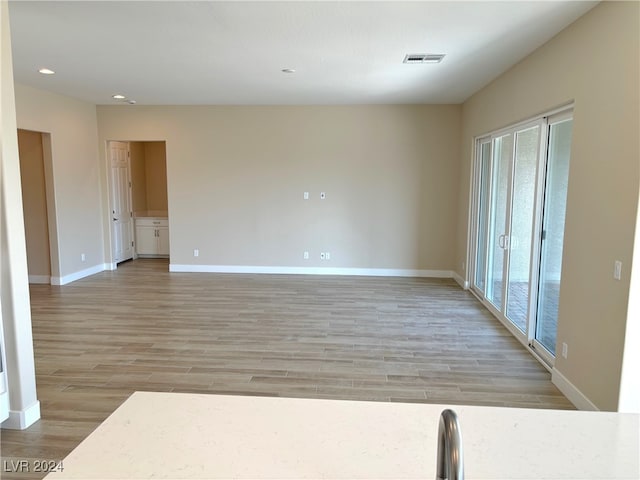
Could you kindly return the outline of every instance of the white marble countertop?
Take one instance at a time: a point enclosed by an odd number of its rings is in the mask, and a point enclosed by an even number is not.
[[[442,409],[453,408],[458,414],[463,438],[466,479],[636,479],[640,478],[639,455],[639,416],[634,414],[438,405],[166,393],[136,392],[125,402],[63,461],[64,471],[51,474],[46,479],[140,479],[144,478],[199,479],[229,478],[246,479],[404,479],[435,478],[438,422]]]

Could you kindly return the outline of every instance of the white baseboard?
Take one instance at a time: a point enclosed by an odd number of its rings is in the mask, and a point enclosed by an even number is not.
[[[1,428],[17,430],[24,430],[40,419],[41,416],[40,411],[40,402],[37,401],[26,409],[19,411],[9,410],[9,417],[1,424]]]
[[[453,271],[452,274],[452,278],[458,283],[460,287],[466,290],[469,289],[469,282],[463,279],[457,272]]]
[[[117,263],[105,263],[104,266],[104,270],[109,271],[113,271],[117,269]]]
[[[92,267],[67,275],[60,277],[51,277],[51,285],[65,285],[72,282],[95,274],[103,271],[107,269],[107,264],[99,264]]]
[[[552,383],[580,410],[595,411],[599,411],[599,408],[593,403],[559,371],[554,368],[552,370]]]
[[[365,268],[315,267],[292,267],[258,266],[211,265],[196,265],[170,264],[169,270],[171,272],[210,273],[234,273],[257,274],[285,274],[318,275],[357,276],[388,276],[438,278],[453,278],[453,272],[448,270],[391,269]]]
[[[51,282],[51,277],[47,275],[28,275],[28,278],[29,284],[50,284]]]

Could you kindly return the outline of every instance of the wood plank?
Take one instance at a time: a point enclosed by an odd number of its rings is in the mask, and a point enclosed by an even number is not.
[[[1,430],[2,460],[63,458],[135,390],[179,392],[509,406],[514,407],[573,409],[570,403],[550,381],[550,375],[473,296],[448,279],[169,273],[166,259],[142,259],[120,265],[117,271],[101,273],[65,286],[31,285],[31,298],[38,393],[42,409],[42,420],[25,431]],[[2,478],[26,480],[40,476],[2,472]]]

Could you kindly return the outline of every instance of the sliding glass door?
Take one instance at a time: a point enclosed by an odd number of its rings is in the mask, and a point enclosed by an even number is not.
[[[514,150],[513,175],[511,196],[512,200],[512,206],[510,214],[510,229],[507,235],[507,245],[509,264],[507,290],[506,318],[523,333],[526,331],[530,296],[529,287],[531,260],[531,248],[534,225],[535,197],[536,178],[540,145],[540,125],[535,125],[515,132],[516,141]]]
[[[495,311],[523,334],[526,330],[529,305],[530,248],[534,217],[536,176],[540,141],[540,123],[535,123],[481,140],[478,149],[479,154],[478,231],[476,249],[475,290],[483,295]]]
[[[487,247],[488,264],[486,284],[486,296],[496,309],[501,310],[504,304],[505,269],[506,265],[505,244],[509,204],[509,195],[512,155],[513,139],[511,135],[505,135],[494,139],[492,143],[493,149],[491,188],[491,193]]]
[[[552,361],[555,350],[555,335],[561,262],[571,129],[570,112],[561,117],[541,118],[526,124],[501,131],[477,141],[474,187],[474,240],[472,262],[472,290],[485,302],[487,306],[523,343],[544,348],[543,357]]]
[[[545,184],[540,256],[538,300],[537,304],[535,332],[535,342],[555,356],[558,311],[560,288],[565,217],[572,129],[572,120],[570,116],[566,115],[550,119],[549,126],[548,157]]]

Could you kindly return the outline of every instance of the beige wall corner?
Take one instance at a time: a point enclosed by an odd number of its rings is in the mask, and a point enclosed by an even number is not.
[[[2,325],[6,358],[6,370],[9,398],[9,418],[2,423],[3,428],[26,428],[40,418],[40,411],[36,393],[35,370],[31,325],[30,302],[23,216],[13,78],[11,42],[8,13],[8,2],[0,2],[0,184],[0,249],[1,277],[0,282],[2,305]]]
[[[630,273],[637,216],[640,169],[638,136],[640,116],[639,106],[640,4],[636,2],[603,2],[511,69],[466,101],[463,106],[462,153],[458,230],[457,267],[466,259],[467,246],[470,169],[474,137],[570,102],[575,101],[574,122],[568,190],[558,327],[558,344],[565,341],[569,346],[569,357],[556,359],[555,369],[586,398],[601,410],[617,410],[630,288]],[[614,260],[623,262],[623,274],[620,282],[613,279]]]

